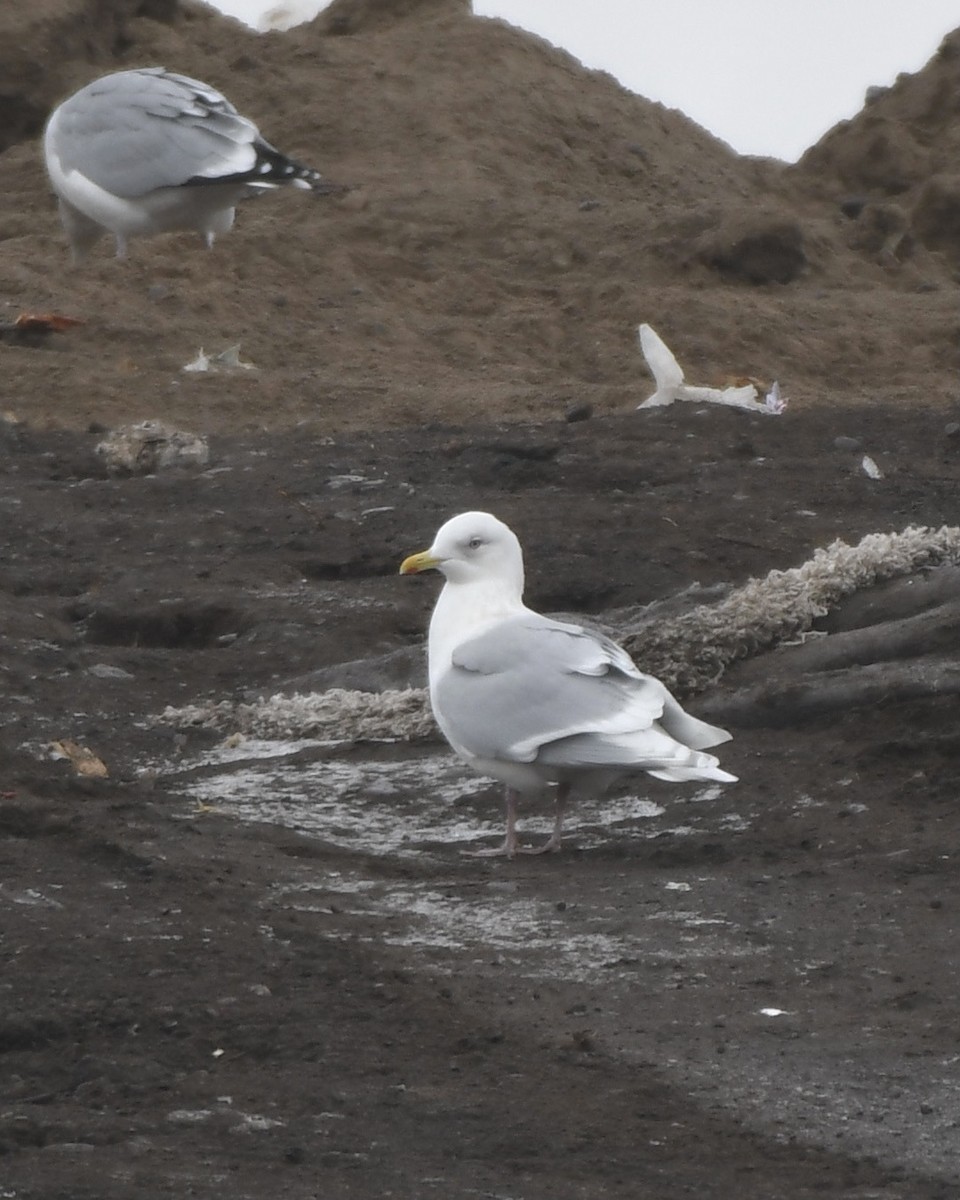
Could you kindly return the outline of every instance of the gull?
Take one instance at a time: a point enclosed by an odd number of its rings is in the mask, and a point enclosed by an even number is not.
[[[256,126],[210,85],[158,66],[111,73],[85,86],[54,109],[45,128],[43,145],[45,164],[75,262],[80,261],[105,232],[114,235],[117,257],[125,257],[128,238],[181,230],[195,230],[209,249],[216,235],[227,232],[233,224],[236,202],[245,196],[287,185],[323,193],[344,189],[324,182],[319,173],[281,154],[262,138]]]
[[[436,569],[446,577],[430,621],[428,644],[429,693],[435,719],[451,748],[477,772],[501,781],[506,787],[506,834],[501,846],[472,852],[479,856],[541,853],[560,850],[565,807],[570,796],[595,796],[625,775],[641,772],[669,781],[737,781],[705,749],[729,740],[731,735],[688,714],[659,680],[641,673],[623,647],[583,626],[547,618],[523,604],[524,569],[521,545],[510,528],[488,512],[466,512],[443,524],[429,549],[406,558],[399,568],[403,576]],[[518,795],[543,793],[556,784],[554,830],[540,847],[520,846],[516,826]]]

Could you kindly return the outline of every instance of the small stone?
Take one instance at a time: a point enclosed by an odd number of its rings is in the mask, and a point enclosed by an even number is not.
[[[87,673],[97,678],[104,679],[131,680],[135,678],[133,674],[122,668],[103,663],[99,663],[93,665],[87,669]]]
[[[944,432],[947,437],[954,438],[960,437],[960,422],[949,422],[944,428]]]
[[[851,196],[843,199],[840,203],[840,210],[843,215],[849,219],[854,220],[861,214],[867,203],[867,198],[860,196]]]
[[[927,1102],[921,1102],[919,1105],[919,1110],[921,1114],[926,1116],[933,1114],[935,1110],[933,1106]]]
[[[148,287],[147,292],[148,299],[154,302],[158,302],[166,299],[169,295],[169,289],[165,284],[159,283],[154,283]]]
[[[567,408],[564,418],[567,423],[574,423],[584,421],[590,419],[593,414],[593,405],[585,400],[574,404]]]
[[[861,440],[856,438],[844,436],[839,436],[833,442],[834,448],[843,451],[855,451],[860,449],[862,445]]]

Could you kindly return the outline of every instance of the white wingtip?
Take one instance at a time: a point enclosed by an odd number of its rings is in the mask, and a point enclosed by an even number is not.
[[[657,392],[642,406],[654,406],[650,403],[658,396],[657,405],[670,404],[676,397],[676,390],[683,384],[684,374],[673,353],[652,327],[647,324],[641,324],[638,328],[638,334],[641,350],[657,385]]]

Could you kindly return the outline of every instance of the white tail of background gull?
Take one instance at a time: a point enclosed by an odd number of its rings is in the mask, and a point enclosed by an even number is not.
[[[157,67],[115,72],[92,82],[59,105],[49,117],[44,136],[44,160],[76,262],[107,231],[115,237],[118,257],[124,257],[128,238],[181,230],[196,230],[208,247],[233,225],[236,203],[244,196],[286,185],[323,192],[341,189],[325,183],[318,172],[284,156],[260,136],[257,126],[208,84]]]
[[[564,806],[571,793],[598,794],[621,776],[641,772],[672,781],[710,780],[735,781],[705,749],[730,739],[728,733],[688,715],[660,681],[641,673],[621,646],[578,625],[555,621],[523,605],[524,568],[520,542],[508,527],[489,513],[471,512],[454,517],[439,530],[430,549],[403,560],[401,575],[439,569],[446,580],[431,618],[428,645],[430,700],[438,725],[453,749],[477,771],[506,784],[507,828],[502,846],[478,854],[540,853],[560,849]],[[552,784],[557,784],[555,829],[547,843],[532,850],[518,846],[515,824],[518,793],[543,793]]]

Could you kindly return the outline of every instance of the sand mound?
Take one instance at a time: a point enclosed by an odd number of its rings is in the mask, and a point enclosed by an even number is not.
[[[784,382],[794,404],[894,396],[901,402],[943,401],[958,363],[945,258],[952,181],[920,177],[940,163],[917,149],[899,174],[918,190],[905,213],[887,199],[862,204],[854,221],[842,214],[827,148],[842,143],[842,130],[792,172],[772,161],[741,158],[681,114],[623,90],[613,79],[503,22],[474,17],[464,0],[339,0],[310,24],[262,36],[187,0],[40,0],[0,15],[0,61],[7,84],[0,103],[7,148],[0,156],[0,298],[11,310],[62,311],[87,320],[84,330],[56,340],[56,371],[48,353],[18,354],[8,373],[7,404],[21,416],[79,425],[163,418],[206,429],[306,421],[330,430],[448,420],[556,417],[588,391],[595,412],[630,410],[647,387],[633,335],[638,322],[651,321],[699,379],[745,374]],[[136,243],[129,263],[115,264],[106,244],[84,270],[71,273],[35,142],[51,104],[107,69],[160,62],[219,86],[285,151],[354,186],[347,197],[317,201],[286,195],[243,206],[235,231],[206,256],[186,238]],[[201,345],[213,352],[238,342],[259,370],[245,379],[185,380],[178,372]],[[894,111],[884,96],[862,119]],[[942,52],[927,71],[954,69]]]
[[[902,74],[891,88],[872,89],[864,109],[852,120],[838,124],[802,157],[795,172],[806,186],[822,194],[844,195],[848,216],[861,226],[877,222],[877,213],[898,212],[897,229],[887,229],[886,252],[906,259],[918,245],[942,253],[955,266],[960,260],[960,222],[957,218],[960,181],[957,171],[960,143],[956,98],[960,90],[960,29],[945,38],[929,63],[918,74]]]

